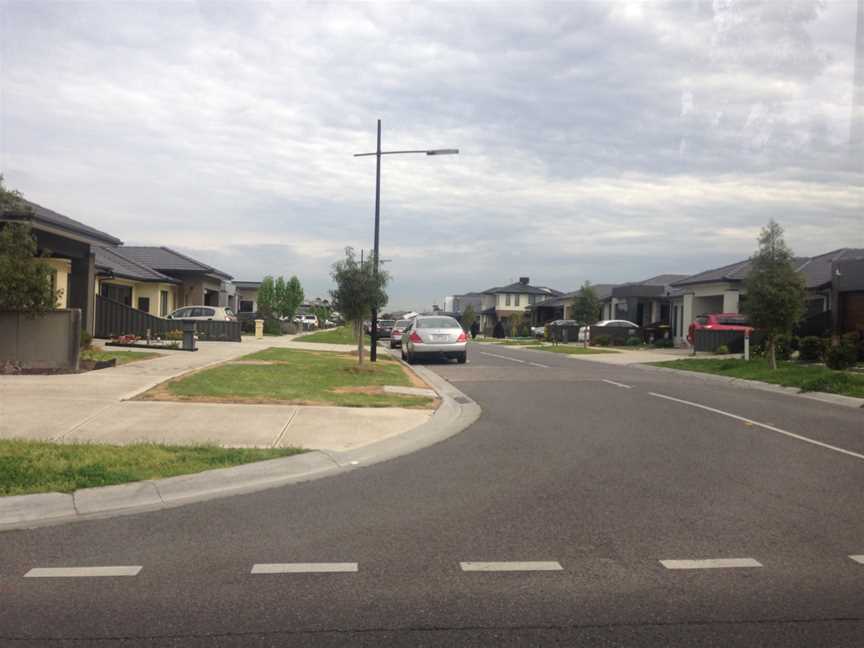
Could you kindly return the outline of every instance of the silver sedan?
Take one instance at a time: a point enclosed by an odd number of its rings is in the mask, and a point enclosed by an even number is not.
[[[408,328],[402,332],[402,358],[411,364],[420,357],[430,357],[434,356],[457,359],[458,363],[465,363],[467,359],[467,335],[460,325],[454,318],[446,316],[418,316]]]

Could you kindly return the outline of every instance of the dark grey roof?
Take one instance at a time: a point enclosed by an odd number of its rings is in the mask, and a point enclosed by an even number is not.
[[[108,274],[119,277],[147,282],[164,282],[177,283],[176,279],[167,276],[155,270],[126,257],[121,254],[123,247],[110,247],[99,246],[94,248],[96,266],[101,274]]]
[[[244,289],[259,288],[262,282],[260,281],[240,281],[234,280],[232,282],[235,287],[240,289]]]
[[[22,204],[30,209],[29,214],[26,210],[11,210],[0,212],[0,219],[10,220],[22,218],[54,227],[71,233],[90,238],[102,243],[113,245],[121,245],[122,241],[106,233],[89,226],[62,214],[58,213],[27,200],[21,199]]]
[[[797,257],[793,258],[793,264],[805,277],[807,288],[818,288],[831,283],[831,266],[835,261],[864,258],[864,249],[848,248],[841,248],[815,257]],[[681,287],[695,284],[721,282],[741,282],[745,279],[751,268],[751,260],[747,259],[725,266],[705,271],[671,283],[672,287]]]
[[[689,276],[685,274],[662,274],[638,282],[634,282],[635,285],[652,286],[667,286],[673,283],[687,278]]]
[[[545,287],[533,286],[529,284],[524,284],[520,282],[516,282],[506,286],[491,288],[482,292],[485,294],[514,293],[525,294],[538,294],[550,296],[558,296],[562,294],[560,291]]]
[[[164,246],[159,247],[151,246],[123,246],[121,254],[126,257],[161,272],[203,272],[216,275],[224,279],[232,279],[232,276]]]
[[[529,306],[529,308],[540,307],[554,307],[568,304],[574,299],[581,289],[560,294],[559,296],[542,301]],[[612,290],[618,284],[592,284],[590,288],[593,288],[596,295],[601,301],[610,297]]]

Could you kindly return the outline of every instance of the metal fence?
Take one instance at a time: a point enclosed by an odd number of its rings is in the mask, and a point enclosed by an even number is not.
[[[696,329],[695,334],[695,350],[698,352],[714,352],[721,346],[725,345],[730,353],[743,353],[744,349],[744,331]],[[761,345],[764,340],[764,335],[758,331],[752,331],[750,337],[751,348],[757,345]]]
[[[121,335],[135,335],[140,337],[153,336],[163,336],[170,331],[182,331],[182,320],[172,320],[159,317],[96,294],[95,325],[95,336],[101,338],[109,338]],[[236,321],[228,321],[196,320],[197,333],[200,341],[241,341],[241,323]]]

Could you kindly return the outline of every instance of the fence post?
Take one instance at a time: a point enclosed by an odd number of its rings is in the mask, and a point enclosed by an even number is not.
[[[750,356],[750,340],[749,331],[745,331],[744,344],[744,360],[749,362]]]

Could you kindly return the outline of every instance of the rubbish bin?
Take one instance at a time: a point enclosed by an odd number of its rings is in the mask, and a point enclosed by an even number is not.
[[[256,339],[263,339],[264,323],[264,319],[255,319],[255,335]]]
[[[192,321],[183,321],[183,350],[194,351],[196,350],[196,342],[195,338],[196,330],[196,322]]]

